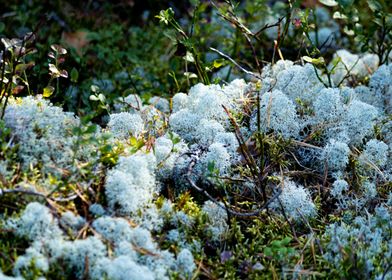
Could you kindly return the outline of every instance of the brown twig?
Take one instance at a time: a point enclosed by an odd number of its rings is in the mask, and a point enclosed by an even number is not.
[[[197,156],[194,155],[190,161],[188,165],[187,174],[186,176],[188,181],[192,187],[193,188],[204,195],[213,202],[219,207],[225,210],[229,213],[234,216],[243,217],[249,217],[256,216],[258,215],[268,207],[275,199],[277,199],[281,192],[281,190],[277,191],[276,192],[262,207],[252,212],[239,211],[232,209],[227,206],[223,205],[216,199],[212,196],[204,189],[198,186],[197,185],[191,177],[192,173],[193,173],[193,169],[197,162]]]

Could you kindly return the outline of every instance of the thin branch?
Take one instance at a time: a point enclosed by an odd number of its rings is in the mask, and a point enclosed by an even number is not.
[[[6,194],[14,194],[19,193],[19,194],[35,196],[41,197],[47,200],[49,200],[57,202],[65,202],[74,200],[78,195],[76,194],[72,194],[66,197],[54,198],[53,198],[46,194],[32,190],[27,189],[19,187],[12,189],[0,189],[0,196],[2,196]]]
[[[277,22],[272,24],[268,24],[268,23],[263,26],[263,27],[253,34],[253,36],[257,37],[258,36],[263,32],[268,29],[274,27],[279,26],[285,17],[286,16],[279,18]]]
[[[211,50],[217,53],[223,57],[227,59],[231,62],[238,68],[245,73],[254,77],[258,79],[261,79],[260,75],[259,75],[247,70],[240,65],[229,56],[218,50],[212,47],[210,47],[210,51]]]
[[[276,199],[277,199],[281,192],[281,190],[277,191],[262,207],[252,212],[241,212],[232,209],[227,206],[221,204],[218,200],[213,197],[204,189],[196,185],[196,184],[191,177],[192,173],[193,173],[193,169],[197,162],[197,156],[193,155],[192,159],[191,160],[188,165],[187,175],[186,176],[188,181],[192,187],[193,188],[204,195],[213,202],[219,207],[225,210],[229,213],[234,216],[243,217],[250,217],[259,215],[265,209]]]
[[[31,190],[26,189],[22,188],[16,188],[14,189],[0,189],[0,196],[3,196],[4,194],[15,193],[20,193],[28,195],[37,196],[44,197],[42,198],[48,199],[46,195],[42,193]]]

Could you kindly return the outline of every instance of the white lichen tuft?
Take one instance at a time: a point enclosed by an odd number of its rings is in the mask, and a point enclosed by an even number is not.
[[[301,185],[297,185],[291,181],[286,180],[281,184],[282,192],[279,196],[281,203],[275,201],[271,204],[271,208],[278,213],[282,213],[281,205],[282,205],[285,213],[288,217],[298,222],[302,223],[304,218],[310,218],[316,216],[316,207],[312,200],[311,196],[308,190]]]
[[[185,278],[186,279],[192,279],[193,273],[193,272],[196,268],[196,267],[192,253],[187,249],[184,249],[178,254],[177,258],[177,262],[176,262],[178,269]]]
[[[324,148],[321,155],[321,159],[325,161],[326,165],[326,168],[330,171],[334,172],[335,171],[341,171],[345,169],[349,161],[349,158],[350,150],[347,144],[343,142],[336,141],[332,139],[329,142]]]
[[[285,138],[294,138],[298,137],[300,129],[299,121],[294,103],[284,94],[280,91],[276,90],[275,91],[266,93],[261,97],[260,104],[260,120],[258,120],[257,111],[252,114],[251,125],[251,131],[257,131],[258,127],[258,121],[260,121],[260,129],[264,132],[268,132],[273,131],[278,134],[282,135]]]
[[[227,217],[227,212],[226,210],[215,203],[211,201],[206,201],[203,206],[202,210],[207,216],[209,221],[208,226],[208,230],[210,231],[212,239],[216,241],[220,241],[228,230],[229,228],[227,223],[228,215]],[[223,206],[223,204],[220,205]]]
[[[143,120],[139,114],[132,114],[125,112],[111,114],[108,126],[109,131],[118,139],[127,139],[132,136],[137,137],[142,133],[144,128],[144,124]]]
[[[366,144],[365,148],[363,152],[359,157],[359,161],[364,165],[370,166],[375,165],[379,167],[384,167],[387,162],[388,158],[388,152],[389,148],[388,145],[383,142],[376,139],[370,139]]]
[[[22,214],[19,218],[11,219],[7,221],[6,227],[12,230],[19,236],[24,237],[31,241],[39,240],[52,239],[56,238],[61,237],[62,233],[58,225],[58,221],[54,218],[49,209],[43,205],[37,202],[32,202],[27,205]]]
[[[156,191],[155,176],[154,172],[155,166],[155,157],[151,154],[138,153],[127,157],[120,157],[120,158],[116,167],[109,171],[106,181],[105,188],[105,192],[109,206],[112,210],[124,215],[136,214],[139,209],[151,202]]]
[[[59,107],[53,106],[46,100],[39,96],[37,97],[28,96],[21,99],[10,99],[5,111],[4,119],[6,127],[11,128],[11,132],[15,139],[19,145],[18,154],[24,169],[41,164],[43,174],[51,173],[57,175],[61,174],[61,170],[75,171],[74,164],[79,161],[82,162],[92,162],[98,158],[97,148],[92,144],[88,144],[81,146],[77,146],[80,140],[78,135],[74,134],[73,129],[77,128],[81,125],[79,119],[75,117],[73,113],[66,113]]]

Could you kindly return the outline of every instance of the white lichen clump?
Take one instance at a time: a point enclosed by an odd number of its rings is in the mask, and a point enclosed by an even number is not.
[[[27,205],[22,214],[19,218],[13,219],[8,220],[6,227],[12,230],[18,235],[26,238],[31,241],[40,240],[51,239],[56,238],[62,235],[62,234],[57,221],[50,212],[48,208],[37,202],[32,202]]]
[[[211,233],[212,239],[218,241],[222,239],[229,228],[227,222],[228,217],[227,215],[227,211],[224,209],[223,204],[218,205],[215,203],[211,201],[206,201],[202,207],[202,211],[206,213],[208,218],[209,223],[208,229]]]
[[[333,172],[340,171],[344,170],[349,161],[349,158],[350,150],[347,144],[343,142],[336,141],[332,139],[324,148],[321,157],[324,161],[325,159],[326,167],[328,170]]]
[[[203,152],[195,168],[195,172],[199,176],[208,174],[208,167],[212,165],[218,170],[219,174],[228,174],[231,165],[235,164],[239,157],[237,150],[238,144],[234,134],[228,131],[230,124],[228,113],[225,109],[234,112],[239,112],[241,106],[241,100],[244,100],[248,85],[242,80],[235,80],[229,84],[224,86],[214,85],[207,86],[200,84],[193,86],[190,90],[188,95],[181,93],[176,94],[173,98],[173,113],[169,119],[169,123],[171,130],[177,134],[188,144],[193,148]],[[177,170],[182,170],[176,174],[186,172],[187,160],[179,158],[177,162]]]
[[[178,135],[174,134],[170,137],[167,133],[166,135],[160,137],[156,139],[154,148],[157,165],[157,176],[161,179],[165,180],[170,178],[173,174],[173,169],[177,163],[180,156],[188,150],[188,146],[184,142],[183,140],[178,137]]]
[[[66,113],[59,107],[53,106],[46,100],[39,97],[28,96],[21,99],[11,99],[5,111],[4,120],[7,127],[11,128],[11,132],[15,139],[19,145],[19,157],[24,168],[27,169],[31,166],[35,166],[41,163],[43,173],[59,174],[63,170],[74,171],[74,165],[76,161],[91,162],[97,159],[97,149],[90,144],[78,146],[79,137],[73,133],[73,129],[80,126],[80,121],[75,117],[73,113]]]
[[[258,126],[258,122],[260,121],[260,129],[265,132],[273,131],[278,134],[280,134],[285,138],[296,138],[299,133],[300,127],[294,103],[284,94],[280,91],[275,90],[275,91],[266,93],[261,97],[260,106],[260,120],[258,118],[257,112],[254,112],[252,117],[251,124],[251,131],[257,131]]]
[[[193,256],[191,252],[187,249],[183,249],[179,254],[177,257],[177,262],[178,270],[181,271],[184,276],[186,276],[186,279],[192,279],[193,274],[192,276],[194,270],[196,269],[196,265],[195,265]]]
[[[360,162],[365,165],[375,165],[380,167],[384,167],[387,162],[388,158],[388,152],[389,148],[388,145],[381,141],[379,141],[375,139],[372,139],[366,143],[365,149],[359,158]]]
[[[105,216],[97,219],[92,223],[94,235],[89,236],[85,239],[77,239],[71,242],[58,226],[57,220],[44,205],[34,202],[28,205],[20,217],[7,220],[7,229],[14,231],[18,236],[29,239],[31,243],[24,254],[20,255],[14,265],[13,271],[15,276],[19,276],[33,268],[41,273],[47,273],[51,265],[61,261],[65,271],[69,271],[78,279],[88,276],[89,279],[131,279],[128,277],[137,277],[137,279],[168,279],[171,272],[177,271],[180,276],[187,279],[191,277],[196,267],[194,261],[192,253],[187,249],[183,249],[176,258],[173,254],[165,250],[160,250],[149,230],[141,227],[133,227],[130,222],[123,218]],[[112,250],[109,252],[104,242],[110,242]],[[80,220],[79,216],[75,216],[70,220]]]
[[[303,186],[295,184],[293,181],[285,180],[280,187],[282,188],[282,192],[279,196],[280,201],[283,207],[285,214],[290,218],[296,221],[301,223],[305,222],[303,219],[314,217],[316,214],[316,207],[312,200],[311,196],[308,190],[303,187]],[[271,204],[271,208],[273,209],[278,213],[282,213],[280,202],[275,201]]]
[[[116,138],[123,139],[127,139],[132,136],[137,138],[143,131],[144,125],[143,120],[139,114],[132,114],[125,112],[110,114],[110,119],[108,125],[110,131]]]
[[[311,64],[305,64],[304,66],[294,65],[280,72],[276,77],[276,84],[274,89],[279,90],[293,101],[294,101],[298,98],[306,102],[312,102],[316,95],[324,86],[317,77],[314,69]]]
[[[149,104],[153,105],[155,108],[164,113],[169,113],[170,111],[170,104],[168,100],[161,97],[155,96],[149,99]]]
[[[211,139],[210,135],[197,127],[201,124],[205,126],[207,122],[215,121],[224,127],[226,127],[229,123],[227,114],[222,106],[226,106],[229,110],[233,110],[237,107],[236,100],[242,98],[245,90],[245,82],[236,80],[227,86],[220,87],[219,85],[206,86],[201,84],[198,84],[191,88],[188,95],[181,93],[178,94],[173,97],[173,113],[170,117],[169,121],[171,129],[182,137],[185,140],[189,142],[194,142],[201,139],[207,138]],[[229,86],[235,82],[236,86],[237,87]],[[199,134],[203,132],[202,136]]]
[[[331,191],[331,195],[335,198],[339,200],[345,199],[343,195],[347,190],[348,192],[349,187],[348,183],[344,180],[338,179],[340,180],[337,180],[333,183]]]
[[[125,97],[118,98],[117,102],[114,105],[116,112],[123,112],[125,111],[131,113],[139,113],[142,108],[143,104],[141,99],[139,95],[133,94],[131,94]]]
[[[152,201],[154,195],[157,191],[156,189],[154,169],[155,169],[155,158],[153,154],[147,154],[140,153],[125,157],[120,157],[119,161],[115,168],[109,171],[107,177],[105,187],[105,192],[109,206],[112,210],[125,215],[134,214],[140,209]]]

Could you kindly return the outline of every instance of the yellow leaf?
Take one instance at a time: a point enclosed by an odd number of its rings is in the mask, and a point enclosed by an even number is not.
[[[53,93],[55,89],[55,88],[51,86],[48,86],[44,88],[43,91],[43,97],[47,98],[51,96]]]

